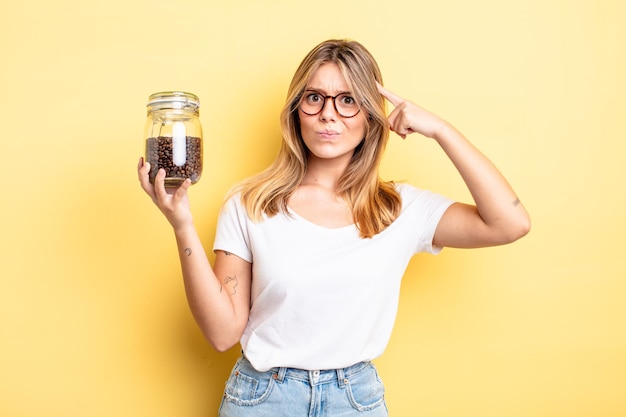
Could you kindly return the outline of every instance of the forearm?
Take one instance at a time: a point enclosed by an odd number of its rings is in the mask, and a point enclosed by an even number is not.
[[[212,269],[193,223],[187,191],[192,182],[187,178],[181,186],[174,190],[164,188],[165,170],[159,169],[153,185],[149,180],[150,164],[140,158],[137,168],[139,180],[142,187],[165,216],[174,230],[178,249],[188,304],[195,319],[206,338],[218,350],[226,350],[238,342],[246,323],[250,305],[249,290],[251,275],[250,264],[242,260],[234,259],[222,262],[220,272],[216,273],[217,267]],[[243,282],[238,292],[234,290],[238,285],[239,278]]]
[[[433,137],[439,144],[457,169],[467,186],[474,200],[479,215],[487,226],[503,230],[512,230],[515,234],[529,228],[529,217],[515,192],[505,178],[492,162],[473,145],[455,128],[445,122]]]
[[[218,350],[226,350],[238,341],[243,328],[234,324],[239,322],[229,291],[224,291],[224,284],[216,274],[211,266],[201,241],[194,226],[189,225],[175,229],[175,233],[187,300],[191,311],[198,325],[209,342]]]

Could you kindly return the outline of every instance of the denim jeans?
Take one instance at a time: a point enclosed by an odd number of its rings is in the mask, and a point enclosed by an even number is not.
[[[309,371],[291,368],[273,368],[266,372],[257,372],[243,355],[235,365],[228,379],[219,412],[219,417],[347,417],[351,416],[372,417],[387,417],[388,413],[384,398],[384,388],[375,368],[370,362],[362,362],[347,368],[332,370]]]

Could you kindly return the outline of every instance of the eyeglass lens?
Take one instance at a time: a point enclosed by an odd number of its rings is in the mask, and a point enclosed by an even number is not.
[[[303,112],[308,115],[315,115],[321,112],[325,105],[327,99],[331,99],[333,103],[336,112],[343,117],[353,117],[358,113],[360,109],[355,99],[348,93],[342,93],[335,96],[325,96],[319,92],[311,91],[307,91],[300,103],[300,107]]]

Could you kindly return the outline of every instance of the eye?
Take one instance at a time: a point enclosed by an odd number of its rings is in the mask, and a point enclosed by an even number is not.
[[[312,92],[306,96],[306,101],[311,104],[317,104],[324,101],[324,99],[322,95],[318,93],[314,92]]]
[[[348,95],[341,95],[339,98],[341,104],[349,106],[353,106],[356,105],[356,100],[352,97]]]

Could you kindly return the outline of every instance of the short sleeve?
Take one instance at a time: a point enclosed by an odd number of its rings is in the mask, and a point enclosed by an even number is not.
[[[249,230],[250,220],[245,209],[241,204],[240,195],[236,194],[228,199],[223,206],[220,212],[218,219],[215,239],[213,247],[214,251],[221,250],[229,252],[249,262],[252,262],[252,253],[250,247]]]
[[[406,184],[402,184],[399,188],[403,201],[403,220],[407,222],[406,226],[418,235],[417,244],[414,250],[414,253],[424,252],[434,254],[440,253],[442,248],[432,245],[435,232],[441,218],[446,211],[455,202],[447,197],[428,190],[422,190]]]

